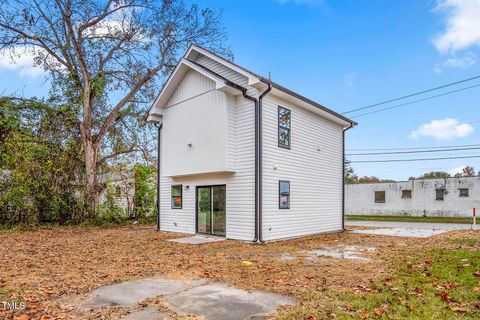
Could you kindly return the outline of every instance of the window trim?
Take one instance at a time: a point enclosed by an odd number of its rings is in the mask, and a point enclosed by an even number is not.
[[[279,180],[278,187],[278,203],[279,209],[283,210],[284,209],[290,209],[290,202],[291,190],[291,186],[290,181],[284,180]],[[288,203],[287,207],[282,207],[281,202],[281,196],[287,195],[288,197]],[[288,195],[284,193],[281,192],[281,184],[283,183],[288,183]]]
[[[382,204],[386,203],[386,191],[382,190],[375,190],[374,193],[374,203]],[[383,202],[377,202],[377,193],[383,193]]]
[[[404,199],[412,199],[413,195],[412,190],[410,189],[404,189],[403,191],[402,189],[402,194],[401,198]],[[409,193],[409,197],[405,197],[404,195],[404,191],[405,192],[408,191]]]
[[[183,186],[182,184],[178,184],[176,185],[171,185],[171,198],[170,196],[171,202],[171,209],[183,209]],[[179,207],[174,206],[173,203],[174,203],[173,200],[174,196],[173,195],[173,188],[175,187],[180,187],[180,195],[181,203]]]
[[[468,198],[469,196],[469,188],[459,188],[459,197],[464,198]],[[466,195],[462,195],[462,190],[466,190]]]
[[[290,150],[291,148],[292,141],[291,140],[292,122],[291,115],[291,110],[282,106],[278,105],[277,110],[277,146],[281,148]],[[290,128],[286,128],[286,127],[280,125],[280,109],[283,109],[288,111],[290,115]],[[288,139],[289,143],[288,146],[284,146],[280,144],[280,131],[281,127],[283,129],[287,129],[289,130]]]

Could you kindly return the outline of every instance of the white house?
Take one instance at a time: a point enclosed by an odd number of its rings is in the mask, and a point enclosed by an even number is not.
[[[480,209],[480,177],[463,177],[459,178],[452,178],[417,180],[413,180],[388,183],[356,184],[346,185],[346,213],[356,215],[394,215],[417,216],[443,216],[472,217],[473,208]]]
[[[343,184],[344,132],[356,123],[321,105],[197,46],[191,45],[170,76],[150,110],[148,120],[157,124],[159,131],[159,230],[193,234],[204,233],[242,240],[264,241],[309,235],[323,232],[340,231],[343,227]]]

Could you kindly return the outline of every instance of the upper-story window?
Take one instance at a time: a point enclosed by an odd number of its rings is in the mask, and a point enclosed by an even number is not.
[[[290,149],[291,147],[291,111],[278,105],[278,146],[283,148]]]

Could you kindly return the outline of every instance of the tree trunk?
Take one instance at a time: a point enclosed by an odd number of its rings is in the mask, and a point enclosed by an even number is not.
[[[97,168],[98,146],[88,139],[85,139],[84,143],[85,165],[85,202],[87,213],[89,218],[94,218],[97,213],[99,201],[99,187],[97,183]]]

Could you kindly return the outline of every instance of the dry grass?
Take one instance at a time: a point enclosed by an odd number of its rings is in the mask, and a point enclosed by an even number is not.
[[[67,319],[72,312],[57,302],[58,298],[86,293],[100,286],[133,279],[157,277],[176,278],[205,278],[230,284],[249,290],[257,289],[294,296],[301,302],[297,305],[281,308],[278,317],[288,319],[294,314],[301,318],[322,305],[332,292],[354,292],[367,287],[379,279],[391,275],[397,266],[417,257],[430,248],[444,248],[464,245],[450,240],[467,236],[480,238],[479,233],[455,232],[428,239],[414,239],[372,236],[342,233],[321,235],[307,238],[257,245],[230,240],[197,246],[167,242],[164,239],[180,237],[176,234],[154,232],[153,227],[137,226],[116,228],[57,228],[46,230],[0,233],[0,301],[22,300],[27,304],[26,314],[32,319]],[[375,247],[377,251],[367,254],[371,261],[328,259],[327,262],[314,264],[306,262],[302,251],[322,247],[336,247],[341,245],[356,245],[362,247]],[[0,310],[0,318],[10,319],[15,313]],[[297,258],[287,261],[278,259],[284,252]],[[109,318],[107,314],[92,313],[90,318]],[[244,259],[255,263],[251,268],[240,264]]]

